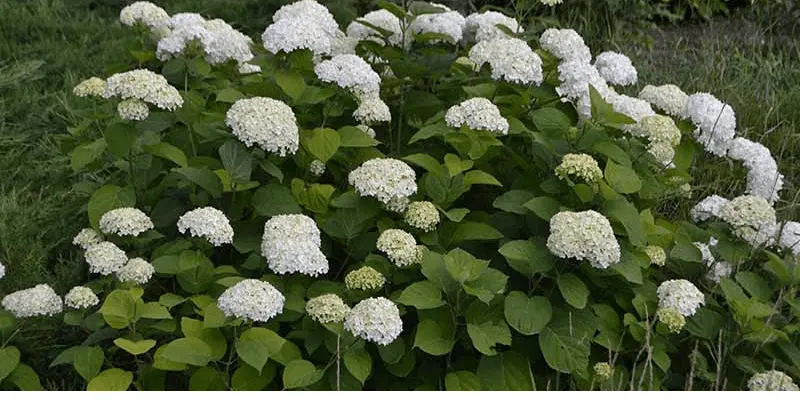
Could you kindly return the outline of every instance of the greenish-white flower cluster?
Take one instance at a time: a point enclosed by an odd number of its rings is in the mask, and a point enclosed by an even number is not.
[[[665,166],[671,164],[675,154],[674,148],[680,144],[681,136],[680,131],[672,119],[672,118],[660,115],[652,115],[644,117],[638,122],[630,128],[630,133],[634,136],[648,139],[648,152],[654,156],[659,162]]]
[[[226,215],[221,211],[212,207],[202,207],[190,211],[181,216],[177,223],[177,228],[180,233],[185,233],[188,231],[191,236],[196,237],[202,237],[206,239],[215,246],[220,246],[224,244],[229,244],[233,242],[234,231]]]
[[[508,134],[509,125],[508,121],[501,115],[498,108],[488,99],[481,97],[475,97],[453,106],[448,109],[445,116],[445,120],[448,126],[456,128],[460,128],[465,125],[474,130],[483,130],[502,135]]]
[[[275,288],[269,283],[256,279],[245,279],[230,287],[223,292],[219,297],[217,301],[218,308],[228,317],[242,318],[247,321],[266,322],[283,311],[285,301],[285,297]]]
[[[419,260],[419,250],[416,241],[413,236],[409,233],[399,229],[385,229],[379,236],[376,243],[378,250],[386,254],[390,261],[401,268],[406,267],[413,264]]]
[[[103,97],[106,90],[106,83],[103,79],[96,77],[92,77],[83,81],[76,85],[73,89],[73,94],[79,97]]]
[[[704,295],[695,285],[688,281],[683,279],[676,279],[662,282],[657,289],[657,294],[659,299],[658,306],[659,309],[672,309],[676,310],[685,317],[694,315],[699,307],[705,303],[705,299]]]
[[[407,224],[418,229],[428,232],[434,230],[440,221],[439,211],[433,203],[425,201],[416,201],[409,204],[405,212],[404,219]]]
[[[397,306],[391,301],[382,297],[370,298],[361,301],[353,307],[351,311],[347,316],[344,322],[344,328],[355,336],[382,345],[387,345],[395,340],[401,334],[403,326]]]
[[[747,385],[749,390],[754,391],[796,391],[800,390],[791,377],[781,371],[771,370],[756,374],[748,380]]]
[[[177,89],[170,85],[164,77],[151,71],[144,69],[137,69],[121,73],[114,74],[106,80],[106,89],[104,98],[118,97],[123,100],[136,99],[154,105],[159,108],[172,111],[183,106],[183,99]]]
[[[122,282],[133,282],[142,285],[148,282],[155,272],[154,266],[142,258],[132,258],[116,272],[117,278]]]
[[[719,209],[719,218],[729,224],[736,235],[747,242],[754,246],[758,246],[764,244],[771,244],[774,240],[777,228],[775,211],[766,200],[760,197],[751,195],[744,195],[733,199],[723,205]]]
[[[645,248],[645,252],[649,258],[651,264],[659,266],[664,266],[666,262],[666,253],[662,247],[653,245],[650,245]]]
[[[306,302],[305,311],[315,321],[325,324],[342,322],[350,310],[349,306],[347,306],[341,298],[335,294],[325,294],[310,299]]]
[[[93,229],[89,228],[84,228],[73,238],[72,244],[78,246],[84,250],[86,250],[91,246],[103,242],[104,240],[103,236],[98,232]]]
[[[11,313],[18,318],[25,318],[39,316],[52,316],[59,313],[63,310],[63,301],[49,285],[45,284],[39,284],[32,288],[17,291],[7,295],[3,298],[1,303],[3,308]]]
[[[671,308],[659,308],[656,312],[656,318],[663,324],[667,327],[670,332],[677,334],[681,332],[686,323],[685,317],[677,309]]]
[[[659,86],[646,85],[640,92],[638,96],[641,99],[646,101],[671,116],[681,118],[685,117],[685,106],[688,95],[677,86],[672,84],[666,84]]]
[[[571,153],[563,156],[561,163],[555,168],[555,172],[559,179],[566,179],[570,177],[574,177],[582,180],[588,183],[598,183],[603,177],[603,173],[595,159],[591,156],[587,154],[575,154]]]
[[[596,268],[604,269],[620,261],[620,248],[609,222],[603,215],[592,210],[580,212],[563,211],[556,214],[550,219],[550,234],[547,241],[547,247],[555,255],[561,258],[570,258],[589,261],[592,266]]]
[[[385,284],[386,279],[380,272],[369,266],[364,266],[360,268],[352,271],[346,275],[344,281],[347,288],[351,290],[374,291],[380,289]]]
[[[64,302],[67,307],[75,309],[84,309],[92,307],[100,303],[96,294],[90,288],[82,286],[75,286],[64,297]]]
[[[86,250],[84,256],[86,261],[89,265],[89,272],[103,275],[110,275],[116,272],[127,263],[128,258],[125,252],[111,242],[106,241],[90,246]]]
[[[167,28],[169,24],[169,15],[165,10],[148,1],[137,1],[123,8],[120,13],[119,19],[122,24],[128,26],[132,26],[137,23],[142,24],[153,30],[161,30]]]
[[[154,229],[154,225],[151,220],[145,213],[138,209],[130,207],[124,207],[111,210],[103,214],[99,222],[99,227],[102,232],[106,234],[114,234],[120,236],[136,236],[150,229]]]
[[[149,115],[149,109],[146,103],[138,99],[132,99],[121,100],[117,106],[117,112],[121,120],[138,121],[145,120]]]
[[[613,369],[608,362],[597,362],[593,367],[596,376],[602,380],[606,380],[610,378],[613,374]]]

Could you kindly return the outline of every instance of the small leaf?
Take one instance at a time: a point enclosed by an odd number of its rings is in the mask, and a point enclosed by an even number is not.
[[[235,103],[236,101],[245,97],[243,93],[235,89],[231,88],[225,88],[216,92],[216,101],[226,103]]]
[[[253,158],[250,152],[238,140],[229,140],[219,148],[219,152],[220,158],[225,168],[230,174],[231,178],[236,182],[249,182],[252,171]]]
[[[552,317],[552,306],[546,297],[536,296],[529,298],[523,293],[518,291],[512,291],[505,298],[504,312],[506,319],[510,326],[523,335],[532,335],[541,332],[547,325]]]
[[[511,190],[495,198],[493,205],[494,207],[507,212],[523,215],[529,212],[528,208],[524,207],[526,203],[535,197],[534,193],[522,190]]]
[[[114,344],[118,347],[133,355],[138,355],[143,354],[150,350],[156,345],[156,341],[151,339],[140,340],[135,342],[124,338],[118,338],[114,340]]]
[[[166,142],[161,142],[148,146],[144,146],[144,150],[153,155],[173,162],[181,167],[188,167],[188,161],[186,155],[181,149]]]
[[[481,184],[499,186],[503,186],[495,177],[483,171],[479,170],[473,170],[467,172],[464,177],[464,184],[467,185]]]
[[[80,376],[84,378],[87,381],[91,381],[99,373],[105,359],[103,350],[99,347],[95,346],[82,346],[76,350],[73,356],[73,366]]]
[[[341,147],[372,147],[381,143],[359,128],[351,126],[345,126],[338,129],[341,143],[340,144]]]
[[[444,137],[452,129],[448,127],[442,122],[435,124],[426,126],[417,131],[414,135],[412,135],[407,144],[412,144],[416,142],[428,139],[434,137]]]
[[[447,391],[481,391],[481,386],[480,381],[476,375],[469,371],[455,371],[447,374],[445,378],[445,387]]]
[[[292,343],[281,337],[271,330],[264,328],[251,328],[241,334],[235,345],[237,353],[241,360],[253,367],[260,372],[263,369],[268,359],[272,358],[277,362],[285,365],[294,360],[300,359],[301,355],[299,349]]]
[[[105,370],[91,380],[88,384],[87,391],[126,391],[129,387],[133,380],[133,373],[116,368]]]
[[[426,280],[422,281],[416,282],[404,289],[398,298],[397,301],[402,304],[414,307],[418,309],[430,309],[439,307],[444,304],[444,302],[441,297],[441,291],[433,282]]]
[[[207,167],[186,167],[182,168],[175,168],[173,170],[210,193],[214,197],[221,197],[223,189],[222,183],[219,177]]]
[[[241,365],[234,373],[231,379],[231,386],[234,391],[256,391],[263,390],[274,378],[276,374],[276,369],[273,364],[267,364],[261,373],[248,365]]]
[[[106,144],[105,139],[101,138],[93,142],[76,147],[70,154],[71,160],[71,166],[73,171],[77,172],[81,170],[86,166],[96,160],[102,155],[106,148]]]
[[[554,198],[547,196],[541,196],[539,197],[535,197],[524,204],[524,207],[532,211],[535,215],[544,220],[548,221],[560,210],[561,204]]]
[[[198,338],[191,337],[177,339],[164,346],[163,354],[160,355],[165,359],[172,362],[192,365],[197,366],[205,366],[212,360],[211,349],[204,341]]]
[[[305,360],[300,359],[289,362],[283,372],[283,384],[286,389],[291,389],[305,387],[313,384],[320,380],[323,375],[323,371],[319,371],[311,362]]]
[[[558,277],[557,283],[560,291],[567,303],[578,309],[582,309],[586,306],[588,299],[589,291],[585,284],[574,274],[563,274]]]
[[[341,141],[339,133],[335,130],[327,128],[319,128],[309,131],[302,131],[300,141],[304,148],[317,159],[325,163],[335,154],[339,147]]]
[[[619,193],[626,194],[636,193],[642,188],[642,182],[636,173],[633,169],[618,164],[613,161],[608,160],[605,171],[605,175],[606,179],[613,189]]]
[[[347,370],[364,385],[372,370],[372,360],[369,353],[363,349],[354,349],[344,353],[343,358],[344,364]]]

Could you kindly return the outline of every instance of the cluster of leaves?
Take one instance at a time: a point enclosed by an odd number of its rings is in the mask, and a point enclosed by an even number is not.
[[[465,51],[418,40],[410,51],[363,41],[357,50],[380,56],[395,74],[384,78],[381,96],[392,109],[393,123],[375,127],[377,140],[355,127],[350,115],[356,104],[350,93],[315,80],[311,55],[306,52],[256,56],[263,73],[239,76],[234,65],[210,66],[199,56],[186,56],[161,63],[155,60],[152,43],[131,50],[133,64],[159,71],[180,90],[186,104],[175,112],[153,112],[144,122],[121,121],[110,101],[87,102],[83,121],[61,138],[84,185],[94,191],[87,205],[88,223],[95,228],[104,212],[127,205],[147,212],[157,228],[132,239],[111,238],[132,256],[151,260],[158,275],[142,287],[101,277],[86,283],[102,300],[98,310],[65,312],[62,319],[86,340],[70,344],[52,363],[52,368],[68,367],[93,390],[148,390],[375,389],[520,390],[543,389],[741,389],[749,376],[774,366],[800,377],[800,302],[796,298],[800,269],[794,260],[747,248],[720,225],[701,229],[688,222],[663,216],[658,209],[684,195],[677,187],[691,180],[691,162],[702,150],[691,140],[692,127],[684,123],[674,167],[665,171],[647,152],[646,144],[620,129],[632,120],[616,112],[593,91],[591,120],[580,120],[571,104],[561,102],[554,89],[558,82],[554,59],[544,52],[546,82],[537,88],[492,81],[486,68],[478,73],[456,59]],[[347,174],[366,160],[386,156],[402,159],[417,169],[419,190],[413,198],[433,202],[443,217],[435,232],[414,231],[372,198],[360,198],[347,183]],[[314,218],[323,233],[322,247],[332,271],[319,277],[272,275],[260,253],[261,232],[269,216],[301,212]],[[224,122],[225,112],[235,100],[255,96],[271,97],[289,103],[299,119],[301,150],[283,159],[243,145],[231,136]],[[621,261],[604,271],[586,263],[555,258],[546,247],[550,217],[561,210],[599,210],[610,219],[621,248]],[[338,293],[349,305],[375,294],[392,299],[401,308],[403,335],[384,347],[354,337],[339,326],[315,323],[305,313],[306,300],[325,293]],[[226,318],[215,303],[221,291],[248,277],[270,282],[286,296],[285,312],[265,324]],[[654,320],[659,282],[676,277],[702,282],[707,302],[677,336]],[[452,128],[443,123],[446,109],[475,95],[492,99],[510,123],[509,135],[500,138],[486,132]],[[234,245],[217,248],[179,234],[174,224],[182,213],[207,204],[224,211],[235,229]],[[10,344],[24,322],[0,314],[0,381],[3,387],[40,388],[36,372],[20,361],[20,351]],[[378,232],[395,227],[406,229],[428,248],[419,264],[400,270],[375,250]],[[604,179],[592,185],[557,179],[553,171],[563,155],[580,152],[592,155],[604,169]],[[706,270],[695,242],[707,242],[711,235],[719,239],[718,256],[740,268],[718,285],[703,280]],[[344,274],[367,264],[389,279],[379,294],[348,290],[342,282]],[[643,249],[649,244],[664,247],[669,258],[665,267],[652,266]],[[608,380],[595,374],[593,364],[609,361],[614,373]],[[319,178],[307,171],[312,160],[324,161],[328,170]],[[383,6],[403,19],[408,17],[405,10],[386,2]]]

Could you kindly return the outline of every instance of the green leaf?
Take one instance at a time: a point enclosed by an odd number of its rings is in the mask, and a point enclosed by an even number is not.
[[[605,141],[601,141],[596,143],[591,147],[598,153],[606,155],[607,157],[617,163],[626,167],[631,167],[632,165],[630,158],[627,152],[623,150],[613,142],[609,140]]]
[[[253,367],[260,372],[270,357],[282,365],[301,358],[300,350],[293,343],[286,340],[271,330],[264,328],[251,328],[241,334],[235,345],[236,350],[241,360]]]
[[[259,373],[259,371],[247,365],[241,365],[234,373],[231,379],[231,386],[234,391],[256,391],[263,390],[274,378],[276,374],[276,369],[273,364],[267,364],[265,368]]]
[[[397,300],[400,303],[408,306],[412,306],[418,309],[430,309],[442,306],[444,303],[441,296],[442,294],[437,285],[432,282],[427,280],[416,282],[404,289]]]
[[[612,269],[622,275],[630,282],[637,284],[642,284],[643,282],[642,269],[648,267],[649,263],[649,259],[646,254],[636,253],[623,248],[622,249],[620,262],[611,266]]]
[[[280,168],[276,165],[268,160],[264,160],[259,163],[259,165],[262,169],[270,175],[276,178],[279,182],[283,182],[284,175]]]
[[[605,179],[616,192],[624,194],[629,194],[638,192],[642,186],[642,182],[634,170],[616,163],[614,161],[608,160],[605,170]]]
[[[185,337],[193,337],[198,338],[205,342],[209,347],[211,351],[211,358],[214,360],[220,360],[226,354],[227,348],[227,342],[222,332],[218,329],[205,327],[203,321],[198,320],[186,317],[181,318],[181,329]]]
[[[99,311],[108,325],[115,329],[122,329],[126,327],[134,321],[136,308],[136,301],[132,294],[128,291],[119,289],[111,292],[106,298]]]
[[[522,215],[527,214],[529,210],[524,205],[536,196],[532,193],[524,190],[511,190],[495,198],[493,203],[493,207],[508,212]]]
[[[20,360],[20,352],[16,347],[10,346],[4,348],[0,348],[0,383],[17,368]]]
[[[195,371],[190,378],[189,387],[189,391],[223,391],[227,390],[227,386],[226,382],[227,378],[227,374],[225,374],[215,368],[209,367],[204,367]]]
[[[449,251],[449,253],[444,257],[444,263],[447,271],[456,282],[462,283],[478,279],[488,267],[490,261],[478,259],[468,252],[459,248]]]
[[[447,374],[445,378],[445,387],[447,391],[481,391],[481,386],[480,381],[476,375],[469,371],[455,371]]]
[[[470,160],[461,160],[456,154],[449,153],[444,156],[444,163],[449,172],[449,176],[453,177],[462,173],[470,169],[474,166],[474,161]]]
[[[546,107],[540,109],[534,110],[530,115],[533,122],[537,129],[547,136],[554,138],[558,138],[565,137],[573,124],[568,116],[558,109],[550,107]]]
[[[221,197],[223,188],[222,183],[219,177],[207,167],[185,167],[183,168],[175,168],[173,170],[210,193],[214,197],[218,198]]]
[[[303,207],[317,214],[324,214],[328,212],[328,207],[331,198],[336,189],[332,185],[316,184],[316,183],[306,187],[304,181],[296,178],[292,180],[292,194]]]
[[[499,186],[504,186],[493,176],[483,171],[479,170],[473,170],[467,172],[464,177],[464,184],[468,186],[476,184],[481,184]]]
[[[113,154],[120,158],[128,158],[130,154],[129,153],[135,142],[138,134],[134,126],[126,123],[115,123],[108,126],[103,132],[105,142],[109,151]]]
[[[93,142],[76,147],[70,154],[71,161],[70,162],[73,171],[77,172],[81,170],[86,166],[96,160],[102,155],[106,148],[106,144],[105,139],[101,138]]]
[[[592,313],[588,311],[578,311],[556,310],[550,323],[539,336],[539,344],[545,360],[550,367],[560,372],[567,373],[577,373],[583,371],[588,367],[591,344],[597,326]]]
[[[298,359],[288,363],[283,373],[283,383],[285,389],[291,389],[300,388],[312,385],[321,379],[324,371],[317,370],[315,366],[310,362],[302,359]]]
[[[487,305],[480,302],[473,302],[466,311],[467,332],[475,348],[482,353],[486,355],[494,355],[498,353],[494,348],[497,344],[510,345],[512,339],[510,330],[504,319],[502,311],[502,303],[498,302],[493,305]]]
[[[126,391],[129,387],[133,380],[133,375],[131,372],[116,368],[114,368],[105,370],[91,380],[88,384],[87,391]]]
[[[455,332],[449,312],[445,307],[436,309],[423,311],[419,311],[420,321],[417,327],[414,342],[414,347],[434,356],[439,356],[447,354],[451,352],[455,343]]]
[[[167,371],[183,371],[187,369],[188,365],[184,363],[170,361],[163,356],[166,349],[166,345],[157,348],[155,352],[153,358],[153,367],[160,370]]]
[[[335,154],[339,147],[341,141],[339,133],[335,130],[328,128],[318,128],[313,130],[305,130],[301,132],[300,142],[307,151],[317,159],[325,163]]]
[[[225,88],[216,92],[216,101],[226,103],[234,103],[238,100],[247,97],[243,93],[235,89],[231,88]]]
[[[503,237],[502,233],[490,225],[481,222],[469,221],[463,221],[458,223],[450,238],[449,244],[453,245],[470,240],[495,240]]]
[[[402,160],[421,167],[430,172],[441,175],[443,176],[447,174],[444,168],[436,159],[429,155],[422,153],[416,153],[403,157]]]
[[[538,197],[535,197],[524,204],[525,208],[533,212],[537,216],[543,220],[548,221],[560,210],[561,204],[554,198],[547,196],[542,196]]]
[[[571,274],[565,274],[559,275],[557,282],[560,291],[567,303],[578,309],[582,309],[586,306],[588,299],[589,291],[585,284],[575,275],[570,273]]]
[[[43,391],[39,377],[35,371],[29,366],[23,363],[19,363],[12,373],[7,377],[6,382],[10,382],[23,391]]]
[[[302,210],[289,189],[285,186],[277,184],[268,184],[257,189],[252,198],[252,204],[255,211],[261,215],[268,216],[272,216],[284,214],[294,214],[301,213]]]
[[[74,359],[74,353],[82,346],[74,346],[64,350],[54,359],[50,365],[51,368],[58,365],[69,364],[71,365]]]
[[[346,369],[357,379],[364,385],[372,370],[372,360],[370,355],[365,349],[353,349],[343,354],[343,361]]]
[[[73,356],[73,366],[80,376],[82,377],[87,381],[91,381],[100,371],[105,359],[103,350],[99,347],[95,346],[80,346],[75,352]]]
[[[111,210],[118,208],[135,206],[135,195],[132,189],[124,189],[118,186],[112,185],[105,185],[96,190],[90,198],[87,207],[88,215],[91,226],[97,229],[99,221],[103,214]]]
[[[436,124],[423,127],[419,130],[409,139],[408,144],[412,144],[416,142],[428,139],[434,137],[444,137],[452,129],[448,127],[442,121]]]
[[[647,245],[647,236],[638,211],[635,206],[624,198],[617,198],[615,199],[606,201],[604,205],[604,212],[610,219],[621,223],[625,230],[630,241],[634,246],[642,248]]]
[[[445,256],[432,251],[425,251],[421,263],[421,272],[428,280],[436,284],[445,293],[454,295],[460,288],[460,284],[453,279],[446,267]]]
[[[180,255],[178,261],[178,266],[177,281],[181,288],[191,293],[200,293],[206,289],[214,280],[214,265],[201,251],[184,250]]]
[[[144,146],[144,150],[153,155],[173,162],[181,167],[188,167],[188,161],[186,155],[181,149],[166,142],[161,142],[148,146]]]
[[[483,83],[478,85],[468,86],[462,86],[462,90],[466,93],[471,97],[483,97],[489,99],[493,98],[496,90],[496,85],[492,83]],[[416,12],[415,15],[419,15]]]
[[[192,337],[177,339],[165,345],[161,356],[165,359],[174,363],[179,363],[197,366],[204,366],[213,360],[211,348],[201,339]]]
[[[501,295],[505,292],[506,284],[508,280],[508,276],[496,269],[492,268],[488,268],[476,279],[463,283],[463,287],[466,293],[476,297],[481,301],[488,304],[497,296]]]
[[[517,240],[508,242],[499,248],[499,252],[513,269],[519,272],[528,278],[532,278],[536,273],[543,273],[548,271],[553,268],[555,261],[552,255],[546,247],[543,240],[534,241],[528,240]]]
[[[138,341],[133,341],[123,338],[118,338],[114,340],[114,344],[118,347],[133,355],[138,355],[146,353],[156,345],[156,341],[151,339],[146,339]]]
[[[252,171],[253,158],[251,154],[245,146],[237,140],[232,139],[223,144],[219,149],[220,158],[225,168],[229,173],[232,179],[236,182],[249,182]]]
[[[372,147],[381,143],[359,128],[352,126],[345,126],[338,129],[338,131],[340,138],[340,147]]]
[[[767,301],[771,299],[772,295],[772,291],[767,281],[755,273],[748,271],[741,271],[736,274],[735,279],[752,297]]]
[[[299,73],[287,71],[275,71],[274,76],[277,84],[289,97],[296,101],[301,97],[306,88],[306,85],[303,76]]]
[[[482,356],[477,371],[481,384],[481,390],[502,391],[528,391],[535,390],[535,385],[533,379],[533,375],[530,369],[528,358],[513,352],[506,352],[493,356]]]
[[[165,307],[161,305],[156,302],[150,302],[146,303],[140,303],[136,311],[136,319],[142,318],[149,319],[170,319],[172,318],[169,312]]]
[[[374,3],[380,8],[388,11],[397,17],[402,21],[406,19],[406,13],[401,7],[394,3],[384,0],[378,0]]]
[[[505,297],[504,312],[506,320],[510,326],[523,335],[531,335],[539,333],[546,327],[552,317],[552,306],[546,297],[536,296],[529,298],[524,293],[517,291],[512,291]]]

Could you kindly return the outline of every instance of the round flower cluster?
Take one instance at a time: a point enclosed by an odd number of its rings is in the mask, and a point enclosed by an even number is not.
[[[73,88],[73,94],[79,97],[89,97],[87,96],[102,97],[106,90],[106,82],[101,79],[96,77],[92,77],[81,82]]]
[[[733,109],[728,105],[720,101],[712,95],[707,93],[697,93],[687,97],[684,113],[697,127],[695,134],[697,140],[705,147],[706,151],[718,156],[725,156],[728,147],[728,143],[735,135],[736,121]]]
[[[561,96],[563,101],[571,100],[577,103],[580,115],[586,118],[591,117],[590,86],[596,89],[603,98],[607,98],[611,95],[612,91],[594,66],[585,61],[577,60],[566,60],[559,64],[558,69],[560,84],[555,90]]]
[[[389,158],[380,158],[366,161],[360,166],[348,174],[348,181],[360,196],[369,196],[377,198],[380,202],[387,204],[400,198],[406,198],[417,192],[416,175],[413,169],[403,161]]]
[[[245,279],[224,291],[219,297],[217,301],[218,308],[228,317],[242,318],[247,321],[266,322],[273,317],[282,313],[285,301],[285,297],[276,289],[270,284],[257,279]]]
[[[637,122],[648,116],[654,116],[656,115],[649,103],[643,100],[625,95],[616,95],[612,94],[606,97],[606,99],[612,106],[615,111],[625,115]]]
[[[603,177],[603,173],[595,159],[591,156],[587,154],[571,154],[564,155],[560,164],[555,168],[555,172],[559,179],[566,179],[572,175],[589,183],[598,183]]]
[[[147,104],[140,100],[136,99],[127,99],[120,102],[117,107],[117,111],[119,116],[122,120],[137,121],[145,120],[149,115],[149,110]]]
[[[64,297],[64,302],[66,306],[75,309],[83,309],[92,307],[99,304],[99,300],[95,293],[89,287],[77,286],[71,289]]]
[[[659,266],[664,266],[666,262],[666,255],[665,251],[662,247],[653,245],[649,245],[645,248],[645,252],[650,260],[651,264]]]
[[[428,33],[432,33],[444,35],[448,37],[450,43],[457,43],[462,40],[463,32],[466,24],[466,20],[460,13],[440,4],[432,3],[428,3],[444,11],[439,13],[429,13],[416,16],[407,29],[414,35],[418,35]],[[437,43],[446,41],[442,39],[433,39],[430,43]]]
[[[320,323],[326,324],[343,322],[350,309],[337,294],[325,294],[308,300],[305,307],[306,313],[314,320]]]
[[[409,225],[427,232],[434,230],[440,221],[439,213],[434,204],[426,201],[419,201],[415,202],[411,202],[406,209],[404,217],[405,222]]]
[[[796,391],[800,390],[791,377],[781,371],[773,370],[768,371],[756,374],[748,380],[747,386],[749,390],[754,391]]]
[[[699,307],[704,304],[705,300],[702,292],[697,287],[687,280],[679,279],[665,281],[660,284],[657,290],[657,294],[659,299],[658,306],[659,309],[675,309],[684,317],[694,315]]]
[[[598,362],[592,367],[595,373],[600,379],[605,380],[610,379],[613,374],[613,370],[610,364],[606,362]]]
[[[711,195],[696,204],[690,211],[690,215],[693,221],[698,222],[704,221],[713,217],[717,217],[722,206],[723,206],[730,201],[718,195]]]
[[[353,117],[361,124],[367,125],[391,121],[391,113],[388,105],[376,96],[367,96],[360,99],[359,105],[353,113]]]
[[[117,278],[122,282],[135,282],[141,285],[146,284],[151,278],[155,272],[154,266],[142,258],[132,258],[124,266],[119,269],[116,273]]]
[[[515,19],[507,16],[495,11],[486,11],[482,13],[474,13],[466,17],[464,28],[464,39],[468,41],[481,42],[480,41],[509,37],[504,31],[497,27],[497,25],[502,25],[512,32],[520,33],[524,31]]]
[[[733,228],[733,232],[739,237],[754,246],[765,244],[769,244],[773,241],[777,228],[775,210],[763,198],[750,195],[744,195],[736,198],[726,203],[719,208],[719,217]]]
[[[638,77],[637,71],[628,57],[623,54],[611,51],[607,51],[600,54],[596,57],[594,65],[598,71],[601,77],[611,84],[625,86],[636,84]]]
[[[106,241],[90,246],[86,250],[84,256],[86,261],[89,265],[89,272],[96,273],[103,275],[109,275],[118,271],[121,267],[127,263],[128,258],[125,252],[111,242]]]
[[[555,214],[550,220],[550,234],[547,241],[547,247],[555,255],[561,258],[574,258],[578,260],[588,260],[593,267],[603,269],[607,268],[611,265],[620,262],[620,248],[609,222],[603,215],[592,210],[580,212],[573,212],[565,211]]]
[[[282,157],[288,154],[294,154],[299,146],[299,136],[296,118],[294,113],[290,107],[281,101],[263,97],[256,97],[237,100],[226,113],[226,125],[231,128],[233,135],[249,147],[255,144],[266,151],[278,154]]]
[[[575,31],[571,29],[563,29],[549,28],[541,35],[539,40],[541,47],[549,52],[559,59],[565,62],[573,61],[588,64],[592,58],[590,49],[586,45],[582,37]]]
[[[508,121],[501,115],[498,108],[488,99],[481,97],[476,97],[465,101],[448,109],[445,116],[445,120],[448,126],[456,128],[460,128],[465,125],[474,130],[484,130],[505,136],[508,133],[509,125]]]
[[[202,207],[190,211],[182,215],[177,222],[178,231],[183,234],[188,230],[191,236],[196,237],[203,237],[215,246],[219,246],[223,244],[229,244],[233,242],[234,231],[228,219],[223,212],[212,207]]]
[[[314,160],[310,163],[309,168],[309,172],[315,176],[320,176],[324,174],[326,168],[324,163],[322,161],[318,160]]]
[[[685,116],[685,107],[688,95],[681,90],[678,86],[669,84],[658,86],[646,85],[640,92],[638,96],[641,99],[646,101],[672,116],[682,118]]]
[[[18,318],[23,318],[39,316],[51,316],[61,312],[63,308],[63,304],[62,300],[48,284],[39,284],[32,288],[17,291],[5,296],[2,300],[2,307]]]
[[[748,170],[747,179],[747,193],[753,195],[763,198],[773,205],[779,198],[779,192],[782,188],[784,183],[784,177],[778,170],[777,162],[772,156],[770,151],[764,146],[744,138],[735,138],[729,142],[727,156],[732,159],[742,161],[744,166]]]
[[[630,128],[631,134],[636,137],[648,138],[648,152],[652,154],[657,160],[664,165],[669,165],[672,161],[675,155],[674,147],[680,145],[681,134],[679,130],[672,119],[668,117],[660,115],[649,115],[644,117],[638,122]]]
[[[479,68],[488,62],[491,67],[492,79],[527,85],[532,83],[538,86],[543,82],[542,59],[530,48],[526,42],[516,38],[499,38],[479,42],[470,49],[469,58]]]
[[[102,232],[106,234],[115,234],[121,236],[136,236],[150,229],[154,228],[152,221],[146,214],[135,208],[127,207],[111,210],[103,214],[99,222],[99,227]]]
[[[224,63],[232,59],[240,64],[245,63],[253,59],[253,55],[250,49],[253,40],[233,28],[223,20],[217,19],[207,21],[197,14],[190,14],[186,17],[177,19],[173,17],[170,21],[173,30],[158,42],[156,54],[160,60],[167,60],[183,53],[188,45],[193,42],[198,44],[203,51],[207,62],[213,65]]]
[[[321,81],[329,83],[334,83],[340,87],[348,90],[358,97],[370,96],[374,97],[378,95],[380,90],[381,78],[372,68],[369,64],[360,57],[352,54],[338,55],[329,60],[323,61],[315,66],[314,71],[316,75]]]
[[[355,336],[382,345],[388,345],[398,337],[402,331],[402,320],[400,319],[399,310],[395,304],[386,298],[380,297],[378,298],[370,298],[360,301],[351,311],[347,316],[344,322],[344,328]]]
[[[124,100],[131,99],[138,99],[162,109],[172,111],[182,106],[184,101],[177,89],[170,85],[164,77],[151,71],[143,69],[138,69],[120,73],[114,74],[106,80],[106,89],[104,98],[119,97]]]
[[[401,268],[411,265],[419,260],[419,250],[416,241],[413,236],[409,233],[399,229],[385,229],[379,236],[376,243],[377,249],[386,254],[390,261]]]
[[[386,278],[379,272],[373,268],[368,266],[364,266],[347,274],[344,279],[346,287],[351,290],[375,291],[381,288],[386,283]]]
[[[123,8],[120,13],[119,19],[122,24],[128,26],[132,26],[138,22],[154,30],[159,30],[167,28],[170,17],[166,11],[150,2],[144,1],[137,1]]]
[[[383,35],[376,30],[357,21],[361,20],[391,33],[387,40],[390,45],[399,46],[403,43],[403,36],[401,22],[398,17],[387,10],[383,9],[379,9],[368,13],[357,20],[350,23],[346,29],[347,36],[360,40],[368,40],[383,44]]]
[[[686,321],[684,315],[682,315],[680,311],[672,308],[659,308],[656,312],[656,318],[663,324],[667,327],[669,331],[675,334],[679,334],[685,325]]]
[[[320,232],[312,218],[301,214],[291,214],[287,215],[278,215],[271,218],[266,222],[261,247],[262,254],[266,259],[270,269],[279,274],[295,273],[297,272],[312,276],[327,273],[329,268],[328,261],[320,249],[321,241]]]
[[[268,26],[262,35],[262,39],[265,49],[276,55],[280,50],[288,53],[300,49],[308,49],[318,56],[331,54],[335,48],[337,40],[346,35],[338,29],[338,25],[330,12],[325,7],[313,0],[302,0],[281,7],[273,16],[274,23]]]
[[[91,246],[103,242],[104,240],[100,233],[90,228],[84,228],[75,236],[72,243],[78,246],[84,250],[87,250]]]
[[[717,246],[718,240],[712,236],[708,243],[696,242],[693,243],[700,251],[704,263],[709,269],[705,277],[712,282],[719,283],[722,278],[729,277],[732,273],[733,269],[729,263],[725,261],[716,259],[711,250],[711,247]]]

